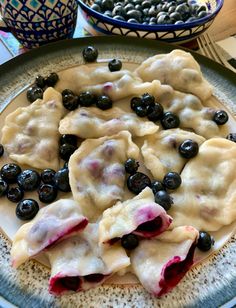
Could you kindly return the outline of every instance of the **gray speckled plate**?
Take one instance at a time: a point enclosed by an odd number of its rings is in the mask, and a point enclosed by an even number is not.
[[[232,238],[222,249],[210,257],[205,262],[194,267],[173,291],[160,299],[155,298],[147,293],[140,285],[126,286],[104,285],[85,292],[56,298],[48,294],[47,289],[48,285],[49,271],[41,265],[33,261],[28,262],[17,270],[10,268],[9,255],[10,243],[0,234],[0,294],[10,302],[20,307],[100,307],[217,307],[232,299],[236,293],[236,236]],[[83,62],[81,55],[84,46],[95,45],[99,51],[99,57],[105,59],[117,57],[130,62],[140,63],[146,58],[155,54],[170,52],[175,46],[149,40],[145,40],[128,37],[99,37],[71,40],[56,43],[39,48],[13,59],[0,67],[0,106],[1,110],[25,87],[29,85],[36,74],[45,74],[52,71],[57,71]],[[225,68],[195,53],[195,57],[200,64],[205,77],[215,86],[216,92],[227,105],[235,112],[236,108],[233,102],[236,97],[236,75]]]

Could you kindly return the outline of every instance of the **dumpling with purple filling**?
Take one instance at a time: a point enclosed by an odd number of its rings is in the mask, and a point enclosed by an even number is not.
[[[143,62],[136,70],[135,73],[144,81],[160,80],[161,83],[171,85],[175,89],[187,93],[191,93],[195,95],[204,101],[209,98],[212,94],[212,87],[209,83],[203,76],[199,65],[190,53],[186,52],[182,50],[176,49],[169,53],[165,54],[159,54],[149,58]]]
[[[172,221],[172,219],[161,206],[156,203],[155,204],[153,192],[148,186],[140,194],[129,200],[123,202],[119,202],[112,207],[104,211],[101,219],[99,222],[99,240],[100,244],[105,243],[112,243],[126,235],[132,233],[145,238],[150,238],[159,235],[167,229]]]
[[[200,146],[205,140],[205,138],[194,133],[189,131],[181,130],[183,129],[173,129],[163,130],[150,136],[146,136],[144,143],[141,149],[142,154],[144,158],[144,163],[145,165],[156,179],[162,180],[165,174],[170,171],[180,173],[185,164],[188,161],[180,155],[178,149],[181,143],[188,139],[196,142]]]
[[[140,136],[149,135],[154,133],[158,131],[159,126],[155,125],[152,121],[146,121],[139,117],[134,113],[125,112],[121,109],[117,107],[112,108],[107,110],[102,110],[96,107],[84,108],[83,107],[71,112],[60,121],[59,130],[60,134],[72,134],[84,139],[91,138],[97,138],[116,134],[123,130],[128,130],[133,136]]]
[[[81,214],[81,210],[78,204],[74,201],[70,199],[61,199],[45,207],[41,208],[33,220],[21,226],[13,238],[11,253],[12,264],[15,268],[19,266],[31,257],[36,255],[62,238],[74,232],[83,230],[88,223],[88,219]]]
[[[95,287],[103,282],[116,272],[123,270],[130,265],[130,260],[125,251],[120,245],[114,245],[108,249],[106,249],[98,245],[98,224],[88,224],[84,231],[62,241],[55,246],[51,247],[47,252],[51,266],[51,276],[49,282],[49,292],[56,295],[60,295],[69,291],[83,291]]]
[[[213,138],[206,141],[200,146],[198,155],[188,162],[185,166],[181,174],[182,184],[172,195],[174,202],[174,206],[169,212],[173,218],[173,222],[171,228],[187,224],[191,225],[200,230],[209,231],[217,231],[223,226],[231,224],[236,218],[236,179],[235,175],[236,165],[236,144],[229,140],[222,138]]]
[[[10,158],[21,164],[26,164],[32,167],[41,169],[50,168],[57,170],[59,166],[58,146],[59,134],[58,129],[60,120],[65,115],[65,109],[62,104],[62,98],[61,94],[52,88],[49,88],[44,92],[43,99],[38,99],[27,107],[20,107],[18,108],[7,116],[2,131],[2,137],[1,141],[8,153]]]
[[[86,139],[81,145],[73,154],[70,158],[69,163],[69,179],[72,192],[74,199],[80,204],[83,214],[90,220],[95,221],[104,210],[123,198],[125,179],[125,174],[124,163],[129,157],[137,159],[139,154],[139,148],[132,141],[130,132],[123,131],[116,135],[104,137],[97,139]]]
[[[170,291],[176,286],[193,264],[194,252],[199,234],[197,230],[190,226],[183,226],[170,231],[166,231],[154,239],[148,240],[147,239],[140,241],[139,246],[130,254],[132,269],[145,289],[149,292],[158,297]]]

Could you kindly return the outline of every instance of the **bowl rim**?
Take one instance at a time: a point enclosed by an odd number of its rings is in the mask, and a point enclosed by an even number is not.
[[[211,14],[204,17],[191,22],[186,23],[178,25],[172,24],[174,25],[145,25],[138,23],[128,23],[127,21],[117,20],[114,19],[108,16],[102,14],[92,9],[86,4],[85,4],[83,0],[77,0],[79,5],[84,11],[97,19],[107,23],[114,26],[115,25],[119,27],[124,28],[141,31],[175,31],[188,29],[196,27],[204,24],[213,19],[218,14],[224,3],[224,0],[216,0],[217,4],[216,8]],[[209,0],[207,1],[209,4]]]

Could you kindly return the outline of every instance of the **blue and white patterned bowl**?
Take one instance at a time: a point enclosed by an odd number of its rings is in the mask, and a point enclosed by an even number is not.
[[[84,16],[88,23],[94,28],[97,33],[129,36],[141,37],[144,38],[160,40],[173,43],[174,42],[180,42],[189,41],[195,38],[201,34],[212,24],[214,19],[219,12],[223,5],[224,0],[197,0],[201,4],[206,4],[208,11],[208,15],[202,18],[195,21],[189,22],[179,25],[147,25],[125,22],[127,21],[116,20],[94,10],[90,7],[94,1],[92,0],[78,0],[79,5]]]

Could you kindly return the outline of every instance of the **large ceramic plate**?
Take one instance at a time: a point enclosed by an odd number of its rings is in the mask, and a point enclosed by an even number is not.
[[[236,237],[233,236],[225,246],[202,263],[197,265],[188,273],[180,284],[170,293],[158,300],[150,295],[139,285],[126,286],[106,285],[85,292],[58,298],[49,295],[47,289],[48,285],[49,271],[43,266],[33,261],[28,262],[17,271],[11,268],[9,260],[10,242],[1,234],[0,239],[0,294],[12,303],[20,307],[184,307],[216,307],[226,302],[234,297],[236,293]],[[99,49],[99,59],[107,59],[117,57],[127,62],[140,64],[145,58],[158,53],[167,53],[176,47],[158,42],[133,38],[117,37],[95,37],[55,43],[29,52],[14,59],[0,67],[0,105],[1,111],[25,88],[29,85],[37,74],[44,75],[52,71],[59,71],[71,66],[78,65],[83,62],[81,52],[85,46],[93,45]],[[236,78],[235,74],[221,66],[195,53],[195,57],[199,63],[205,76],[216,87],[216,95],[220,96],[222,101],[235,113],[236,107],[233,102],[236,97]],[[0,221],[4,220],[4,214],[1,213]]]

